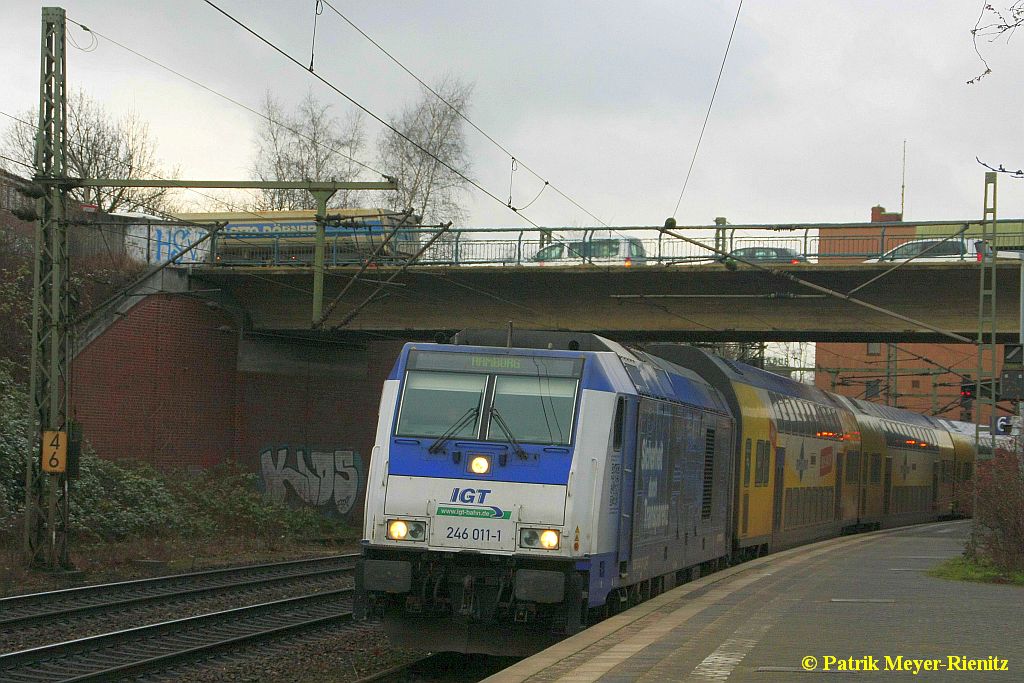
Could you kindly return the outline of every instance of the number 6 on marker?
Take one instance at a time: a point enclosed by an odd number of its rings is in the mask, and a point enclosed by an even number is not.
[[[62,473],[66,471],[67,459],[67,433],[63,431],[43,431],[42,448],[42,470],[49,473]]]

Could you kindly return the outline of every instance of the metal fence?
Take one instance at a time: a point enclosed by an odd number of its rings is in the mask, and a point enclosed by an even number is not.
[[[834,261],[854,262],[874,258],[907,241],[954,234],[966,224],[945,222],[909,224],[863,224],[840,227],[842,231],[855,234],[836,234],[840,229],[826,227],[781,229],[768,226],[675,229],[692,241],[685,241],[649,228],[624,228],[593,230],[509,231],[449,230],[417,259],[419,265],[499,266],[536,265],[537,251],[551,244],[579,245],[601,240],[632,240],[641,244],[646,256],[632,259],[634,263],[673,265],[712,263],[734,249],[756,246],[789,248],[813,262]],[[309,235],[235,234],[214,239],[208,259],[216,265],[258,266],[309,265],[314,260],[315,240]],[[328,235],[325,244],[325,264],[335,266],[359,264],[368,259],[384,238],[380,234],[369,236],[363,234],[356,240],[346,235]],[[402,241],[390,244],[374,260],[382,264],[403,263],[436,233],[436,229],[419,228],[405,231]],[[995,246],[1000,249],[1024,249],[1024,221],[1000,221],[1001,227]],[[961,240],[981,232],[979,223],[971,223]],[[582,257],[558,259],[559,264],[584,263],[590,259]],[[565,250],[572,255],[575,248]]]

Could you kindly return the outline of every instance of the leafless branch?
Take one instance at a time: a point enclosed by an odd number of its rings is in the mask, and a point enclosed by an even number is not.
[[[993,171],[1007,175],[1012,178],[1020,179],[1024,179],[1024,169],[1011,170],[1007,169],[1001,164],[997,167],[994,167],[976,157],[976,161],[981,165]]]
[[[983,72],[965,83],[974,84],[993,72],[980,51],[978,44],[979,37],[985,39],[990,43],[1004,36],[1008,42],[1018,28],[1024,25],[1024,0],[1015,0],[1002,11],[988,2],[983,3],[982,8],[975,26],[971,31],[972,39],[975,51],[984,66]]]

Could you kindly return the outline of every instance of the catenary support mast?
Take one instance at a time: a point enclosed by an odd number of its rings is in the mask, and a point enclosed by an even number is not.
[[[44,188],[37,200],[38,223],[36,228],[29,400],[28,442],[25,483],[26,493],[24,549],[28,564],[55,569],[67,566],[68,481],[66,477],[69,392],[69,315],[68,238],[64,212],[64,192],[57,184],[45,182],[66,178],[66,88],[65,13],[62,8],[44,7],[42,11],[42,38],[39,116],[35,152],[35,175]]]

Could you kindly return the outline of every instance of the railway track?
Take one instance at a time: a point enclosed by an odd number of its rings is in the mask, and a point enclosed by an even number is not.
[[[344,589],[164,622],[0,655],[0,681],[31,683],[50,681],[99,681],[125,678],[202,659],[243,644],[284,637],[308,630],[350,621],[353,589]]]
[[[83,587],[4,598],[0,599],[0,631],[156,602],[194,597],[228,591],[253,590],[291,582],[306,581],[314,582],[353,571],[358,554],[348,554],[321,558],[229,568]]]

